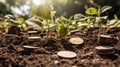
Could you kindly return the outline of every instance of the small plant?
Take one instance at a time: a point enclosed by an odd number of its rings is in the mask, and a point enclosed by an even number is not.
[[[19,35],[21,31],[21,28],[26,28],[26,25],[25,20],[21,17],[15,17],[9,14],[7,15],[5,15],[5,24],[7,24],[6,27],[9,27],[8,32],[10,34],[18,34]]]
[[[29,25],[37,28],[38,29],[43,29],[43,25],[41,20],[39,20],[39,17],[35,15],[35,16],[32,17],[27,20],[26,21],[27,25]]]
[[[27,23],[28,24],[33,26],[36,27],[41,30],[42,34],[44,30],[47,34],[47,40],[49,40],[50,33],[51,33],[56,29],[54,28],[58,25],[55,23],[54,17],[56,13],[56,11],[55,11],[53,6],[51,4],[50,8],[51,8],[50,14],[50,18],[49,19],[42,16],[36,16],[35,14],[35,16],[31,18],[26,21]]]
[[[58,34],[58,37],[64,37],[68,34],[70,30],[69,25],[67,22],[68,22],[66,18],[62,17],[61,17],[56,20],[57,24],[56,30]]]
[[[98,23],[99,29],[98,38],[98,42],[100,42],[100,37],[102,24],[105,24],[107,19],[107,16],[103,17],[100,17],[101,14],[111,9],[113,7],[109,6],[105,6],[100,9],[100,7],[99,7],[97,16],[99,17],[96,17],[96,22]]]
[[[13,15],[7,14],[9,15],[5,15],[6,21],[8,23],[12,26],[15,26],[23,28],[27,26],[26,25],[24,18],[20,17],[14,17]]]
[[[87,25],[86,21],[88,18],[88,17],[82,14],[75,14],[74,17],[74,22],[73,20],[72,25],[76,28],[87,28],[88,27],[88,23]]]
[[[101,27],[106,25],[107,17],[109,16],[101,16],[102,13],[106,12],[112,8],[111,6],[105,6],[101,8],[99,6],[98,9],[97,9],[93,7],[88,8],[85,12],[87,16],[86,16],[82,14],[78,14],[74,15],[74,22],[75,20],[74,25],[76,27],[86,28],[95,27],[99,27],[98,40],[99,43],[99,38]]]

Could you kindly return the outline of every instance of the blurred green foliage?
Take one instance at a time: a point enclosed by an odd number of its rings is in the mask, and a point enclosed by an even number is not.
[[[90,7],[93,7],[98,8],[97,6],[103,7],[104,6],[112,6],[112,8],[109,12],[109,18],[114,18],[114,14],[116,14],[118,17],[119,19],[120,15],[120,0],[45,0],[46,2],[46,4],[37,6],[34,4],[33,4],[32,0],[4,0],[4,3],[1,2],[0,5],[0,10],[1,8],[0,13],[0,14],[4,14],[3,15],[10,13],[10,14],[12,13],[14,14],[12,10],[11,11],[11,7],[15,7],[19,8],[25,5],[27,5],[31,8],[28,10],[29,14],[23,16],[25,16],[25,17],[30,15],[34,15],[35,14],[43,17],[44,18],[48,18],[46,19],[50,18],[50,5],[53,5],[54,9],[55,11],[56,9],[56,16],[64,16],[68,18],[69,17],[74,15],[75,14],[80,13],[85,14],[85,10]]]
[[[0,13],[1,17],[2,15],[11,14],[12,14],[11,9],[7,8],[7,7],[4,3],[0,2]]]

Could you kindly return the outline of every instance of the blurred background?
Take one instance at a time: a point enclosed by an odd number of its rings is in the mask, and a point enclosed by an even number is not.
[[[47,16],[49,19],[50,11],[51,10],[55,10],[56,12],[56,16],[54,17],[63,16],[64,16],[68,18],[71,16],[73,16],[75,14],[80,13],[85,14],[85,10],[90,7],[92,6],[94,7],[99,6],[103,7],[101,6],[112,6],[112,8],[109,12],[109,16],[112,20],[114,14],[118,14],[117,15],[120,19],[120,0],[0,0],[0,16],[3,16],[7,14],[11,14],[24,17],[25,18],[27,18],[34,15],[43,16]]]

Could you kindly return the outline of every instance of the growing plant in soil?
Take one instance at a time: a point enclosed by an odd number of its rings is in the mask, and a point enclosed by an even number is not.
[[[97,16],[98,14],[98,19],[96,16],[96,22],[98,23],[99,29],[98,38],[98,42],[100,42],[100,37],[102,24],[106,24],[107,18],[107,16],[103,17],[100,17],[102,13],[103,13],[111,9],[113,7],[109,6],[105,6],[101,8],[99,6],[98,12]]]
[[[106,26],[107,24],[107,17],[109,16],[101,16],[101,14],[111,9],[113,7],[109,6],[105,6],[101,8],[98,6],[98,9],[93,7],[91,7],[87,9],[86,8],[85,14],[86,12],[86,16],[82,14],[76,14],[74,15],[74,19],[73,26],[77,28],[83,28],[84,29],[94,27],[99,27],[98,38],[98,43],[100,38],[99,36],[101,32],[100,33],[101,28]]]
[[[56,30],[59,38],[60,37],[64,37],[65,39],[65,37],[69,32],[70,30],[69,25],[67,19],[62,16],[63,17],[60,17],[56,19],[57,25]]]
[[[20,35],[21,29],[26,27],[26,25],[25,20],[21,17],[15,17],[9,14],[7,15],[5,15],[5,19],[6,17],[5,22],[7,25],[8,28],[9,26],[8,30],[8,34],[13,34]]]
[[[88,25],[92,24],[90,23],[93,22],[95,23],[92,23],[94,27],[95,26],[99,27],[98,38],[98,43],[100,40],[101,28],[105,26],[104,25],[108,24],[106,23],[107,19],[107,16],[101,16],[101,14],[111,9],[113,7],[109,6],[105,6],[101,8],[99,6],[98,9],[94,8],[95,7],[91,7],[86,10],[86,14],[91,16],[87,19]],[[95,21],[92,21],[93,19]],[[97,16],[92,16],[95,15]]]
[[[53,33],[51,32],[55,31],[55,27],[58,25],[55,23],[54,17],[56,13],[56,11],[55,11],[53,6],[51,4],[50,8],[51,8],[50,14],[50,18],[49,19],[41,16],[36,16],[35,14],[35,16],[31,18],[26,21],[27,23],[27,24],[38,27],[38,28],[41,32],[41,34],[46,33],[46,38],[47,36],[46,40],[47,42],[50,38],[51,40],[51,34],[49,33]]]

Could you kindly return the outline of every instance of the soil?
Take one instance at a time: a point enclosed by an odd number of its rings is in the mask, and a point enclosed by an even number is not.
[[[109,44],[99,44],[97,40],[98,32],[98,28],[89,28],[89,29],[78,31],[69,35],[64,38],[55,37],[57,36],[57,35],[55,31],[51,32],[50,33],[48,37],[46,35],[48,34],[45,32],[41,33],[41,32],[34,34],[27,34],[26,32],[22,32],[25,34],[18,35],[12,34],[8,34],[4,32],[0,33],[0,67],[120,67],[120,32],[120,28],[105,28],[101,29],[101,34],[108,34],[118,38],[116,40]],[[95,48],[96,46],[100,46],[98,45],[109,45],[115,47],[115,51],[113,54],[105,55],[101,55],[96,53]],[[77,53],[77,57],[69,59],[67,58],[63,58],[58,56],[57,53],[58,51],[62,51],[63,50],[72,51]],[[70,43],[69,40],[72,37],[78,37],[83,38],[84,42],[83,44],[77,46]],[[26,38],[30,36],[39,36],[42,38],[39,40],[29,40]],[[39,47],[41,48],[33,49],[27,49],[23,48],[24,45],[27,45]]]

